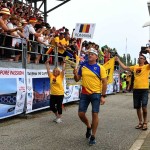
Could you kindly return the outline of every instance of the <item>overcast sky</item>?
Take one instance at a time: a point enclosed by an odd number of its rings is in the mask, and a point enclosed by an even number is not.
[[[149,38],[149,27],[142,28],[144,23],[150,20],[147,4],[147,0],[72,0],[59,8],[49,13],[48,20],[51,26],[55,26],[56,28],[60,28],[64,26],[70,29],[70,32],[75,27],[76,23],[96,23],[96,26],[93,39],[91,41],[95,42],[101,46],[107,45],[112,48],[116,48],[118,52],[121,56],[126,52],[126,48],[128,53],[130,53],[132,59],[136,57],[137,59],[141,46],[145,46],[148,42]],[[48,9],[49,9],[60,2],[56,2],[56,0],[48,0]],[[126,37],[127,38],[127,49],[126,47]]]

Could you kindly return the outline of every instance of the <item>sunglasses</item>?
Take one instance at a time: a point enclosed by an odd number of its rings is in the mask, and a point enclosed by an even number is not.
[[[137,59],[141,59],[145,60],[145,58],[140,57],[140,58]]]

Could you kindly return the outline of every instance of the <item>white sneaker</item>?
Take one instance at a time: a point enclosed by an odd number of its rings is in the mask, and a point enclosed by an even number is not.
[[[56,123],[61,123],[62,122],[61,118],[57,118],[56,121]]]
[[[53,119],[53,122],[57,122],[55,121],[59,118],[55,117],[57,118]]]

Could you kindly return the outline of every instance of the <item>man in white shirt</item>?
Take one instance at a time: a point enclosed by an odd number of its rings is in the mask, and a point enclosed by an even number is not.
[[[39,33],[36,32],[34,26],[36,25],[37,21],[38,20],[34,17],[30,17],[29,22],[29,24],[25,26],[24,30],[25,38],[30,40],[29,43],[30,46],[32,42],[32,47],[31,45],[31,48],[29,45],[29,51],[34,52],[38,53],[36,52],[38,52],[38,47],[36,46],[38,46],[37,42],[34,42],[32,41],[36,41],[34,40],[42,35],[41,34],[45,31],[45,28],[42,28],[41,32]],[[28,54],[28,61],[27,59],[28,63],[30,63],[31,55],[32,54]]]

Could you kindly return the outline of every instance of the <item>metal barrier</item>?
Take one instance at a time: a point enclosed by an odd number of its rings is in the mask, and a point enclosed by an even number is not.
[[[4,49],[7,50],[16,51],[20,51],[22,54],[22,68],[26,68],[27,62],[27,55],[28,53],[37,55],[39,54],[43,56],[47,56],[49,58],[50,56],[54,57],[57,55],[53,55],[45,54],[42,52],[43,44],[41,44],[36,41],[31,41],[30,39],[29,43],[36,43],[38,48],[39,45],[40,49],[40,52],[34,52],[29,49],[30,47],[31,49],[31,44],[29,47],[28,44],[27,40],[26,43],[24,38],[21,38],[9,35],[0,34],[2,40],[1,43],[0,49],[4,51]],[[13,38],[18,39],[22,40],[21,41],[21,49],[17,49],[13,47],[9,47],[5,46],[5,40],[7,37],[11,37],[13,40]],[[56,47],[52,45],[49,45],[50,48],[51,46],[54,47],[54,52],[56,48]],[[2,59],[3,61],[4,57],[2,54]],[[2,37],[3,36],[5,37]]]
[[[47,49],[51,47],[53,48],[54,54],[55,55],[49,54],[47,54],[43,52],[44,45],[39,43],[40,42],[29,40],[30,41],[26,41],[26,39],[13,36],[9,35],[0,34],[0,36],[4,36],[4,38],[0,47],[0,49],[2,49],[14,51],[20,51],[22,54],[22,68],[26,69],[27,67],[27,60],[28,54],[30,54],[41,55],[42,59],[46,56],[47,58],[52,57],[54,58],[54,66],[58,66],[58,58],[60,57],[64,58],[62,56],[58,56],[58,47],[57,47],[53,45],[49,45],[49,47],[47,47]],[[22,40],[21,41],[21,49],[17,49],[13,47],[9,48],[11,47],[7,47],[3,44],[5,44],[5,40],[7,37],[11,37],[13,40],[13,38],[18,39]],[[33,43],[36,44],[36,48],[40,47],[40,50],[39,51],[37,50],[32,51],[33,49]],[[69,58],[74,61],[75,59],[73,58]]]

